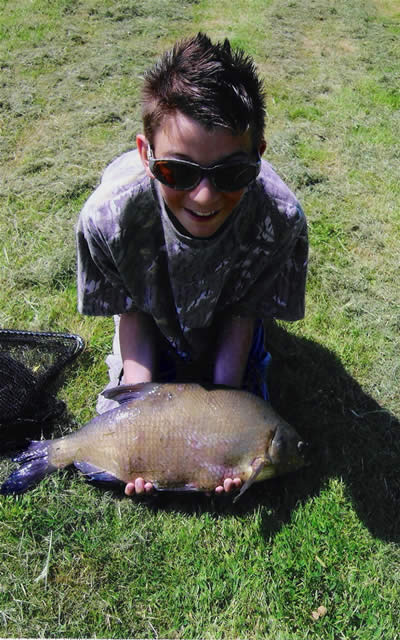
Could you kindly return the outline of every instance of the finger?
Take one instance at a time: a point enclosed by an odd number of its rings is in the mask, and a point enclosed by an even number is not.
[[[130,496],[134,494],[135,492],[135,487],[134,483],[130,482],[126,484],[125,490],[125,494],[128,496]]]
[[[153,484],[150,482],[148,482],[144,484],[144,489],[145,493],[149,493],[153,491]]]
[[[136,494],[140,494],[144,492],[145,483],[143,478],[140,477],[135,479],[135,490]]]
[[[224,487],[222,486],[217,486],[215,490],[215,493],[220,494],[224,492]]]
[[[238,477],[235,477],[233,480],[233,485],[235,489],[236,489],[240,488],[242,484],[242,480]]]
[[[231,478],[226,478],[224,481],[223,487],[225,492],[230,492],[232,488],[233,482]]]

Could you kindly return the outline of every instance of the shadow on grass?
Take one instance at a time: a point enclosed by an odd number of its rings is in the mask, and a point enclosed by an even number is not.
[[[315,342],[293,336],[280,327],[274,325],[269,333],[271,345],[272,363],[270,371],[270,390],[272,404],[284,418],[290,422],[311,445],[310,466],[293,474],[256,484],[233,506],[230,495],[223,498],[187,495],[174,496],[161,494],[150,503],[155,508],[171,509],[189,513],[208,510],[221,517],[230,514],[243,515],[263,506],[263,533],[267,538],[278,531],[283,524],[289,521],[296,506],[319,494],[331,477],[343,478],[358,515],[373,535],[384,540],[400,541],[400,424],[396,417],[376,403],[345,370],[336,356]]]
[[[359,384],[349,375],[335,355],[314,342],[292,336],[279,327],[273,326],[271,344],[272,361],[270,381],[271,401],[280,414],[297,428],[299,432],[312,446],[311,466],[297,473],[256,486],[250,500],[268,507],[266,511],[273,514],[264,518],[263,526],[265,536],[271,535],[290,519],[291,513],[298,503],[304,502],[321,491],[331,477],[343,478],[357,514],[373,535],[384,540],[400,541],[400,423],[393,414],[383,408],[363,391]]]
[[[172,511],[190,514],[209,512],[215,517],[240,516],[263,507],[263,533],[267,538],[278,531],[282,525],[290,520],[292,512],[298,505],[319,494],[331,478],[338,477],[344,480],[358,515],[374,536],[385,540],[400,541],[400,425],[396,417],[376,403],[345,370],[338,359],[326,349],[311,341],[293,336],[274,324],[269,331],[272,362],[270,373],[271,402],[281,415],[293,425],[311,446],[311,466],[292,474],[255,485],[233,506],[231,496],[209,497],[203,494],[161,493],[142,499],[150,509]],[[10,449],[21,447],[26,437],[34,438],[58,436],[77,427],[66,411],[61,422],[50,423],[40,430],[34,426],[16,436],[15,430],[8,442],[3,431],[0,453],[10,455]],[[122,489],[115,487],[115,495],[121,496]]]

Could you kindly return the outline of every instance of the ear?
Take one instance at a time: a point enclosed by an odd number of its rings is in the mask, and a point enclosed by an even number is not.
[[[154,177],[151,172],[149,168],[148,156],[148,152],[150,145],[147,139],[143,134],[139,134],[136,138],[136,142],[138,151],[143,165],[145,167],[146,173],[149,177]]]
[[[262,141],[259,147],[259,152],[260,158],[263,155],[266,149],[267,145],[265,140],[262,140]]]

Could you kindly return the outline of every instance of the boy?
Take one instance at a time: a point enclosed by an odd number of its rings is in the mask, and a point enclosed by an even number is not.
[[[116,385],[122,367],[124,385],[164,379],[195,379],[255,390],[254,379],[268,357],[263,348],[262,319],[273,317],[289,321],[303,318],[308,244],[305,217],[295,196],[261,157],[265,149],[264,132],[265,109],[263,91],[252,60],[241,51],[232,51],[229,42],[214,44],[201,32],[196,37],[177,43],[145,76],[143,92],[143,134],[136,136],[137,150],[124,154],[106,169],[101,184],[84,206],[78,225],[78,307],[82,313],[117,317],[113,356],[109,358],[111,386]],[[128,495],[153,489],[142,477],[125,487]],[[240,486],[240,480],[233,478],[215,489],[219,493]],[[267,391],[261,384],[261,396]]]

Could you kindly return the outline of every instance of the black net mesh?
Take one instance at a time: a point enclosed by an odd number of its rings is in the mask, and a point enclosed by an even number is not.
[[[74,360],[84,347],[84,343],[81,337],[71,334],[0,329],[0,424],[5,425],[30,422],[38,423],[61,414],[65,405],[55,397],[55,390],[60,374],[66,365]]]

